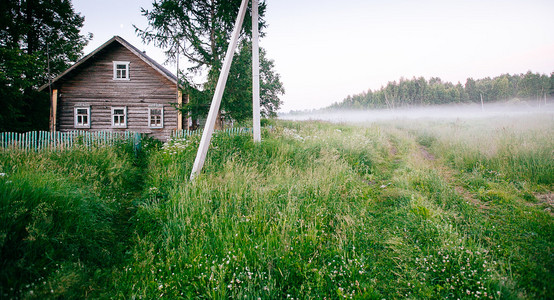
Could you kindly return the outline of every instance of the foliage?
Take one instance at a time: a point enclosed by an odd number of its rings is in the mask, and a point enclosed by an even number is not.
[[[233,60],[222,101],[222,110],[229,113],[225,116],[229,119],[235,120],[238,122],[252,117],[252,45],[244,39],[239,46],[239,51]],[[260,97],[261,113],[262,117],[276,117],[279,108],[282,102],[278,97],[285,93],[279,74],[273,71],[274,61],[266,58],[266,51],[260,47]]]
[[[76,148],[71,151],[30,153],[14,150],[0,152],[0,265],[0,298],[81,298],[99,285],[99,276],[114,264],[122,260],[125,244],[129,233],[119,228],[125,221],[127,194],[134,190],[139,178],[132,164],[133,152],[122,148],[111,147],[91,150]]]
[[[79,34],[84,18],[74,12],[71,2],[66,0],[45,1],[41,0],[19,0],[15,1],[2,1],[0,8],[0,97],[1,105],[4,109],[0,113],[0,131],[27,131],[33,129],[46,129],[48,125],[48,96],[37,93],[37,88],[48,82],[48,77],[52,74],[57,74],[61,72],[78,59],[91,36],[86,37]],[[50,73],[48,74],[48,60],[50,65]]]
[[[180,77],[183,83],[184,91],[189,97],[189,102],[179,109],[197,119],[206,116],[215,90],[220,70],[241,1],[187,0],[158,0],[153,2],[153,10],[142,9],[142,14],[148,19],[149,27],[145,29],[135,28],[138,35],[147,43],[151,42],[158,46],[166,49],[165,54],[169,61],[175,61],[178,53],[183,54],[193,65],[188,69],[191,73]],[[232,119],[239,122],[251,117],[252,105],[251,68],[251,43],[247,41],[251,35],[251,8],[249,8],[244,22],[240,37],[241,43],[234,59],[220,109],[224,118]],[[278,97],[285,92],[278,75],[274,69],[273,61],[266,58],[265,50],[260,49],[260,96],[262,111],[265,116],[275,116],[281,102]],[[260,1],[259,8],[260,32],[263,37],[263,30],[266,26],[264,19],[266,5],[265,1]],[[201,84],[195,84],[189,75],[201,73],[207,71],[207,81]]]
[[[424,77],[408,79],[402,78],[398,81],[389,82],[385,87],[375,91],[369,90],[360,94],[349,96],[341,102],[333,104],[328,108],[333,109],[341,108],[354,109],[387,108],[392,109],[407,106],[447,104],[452,103],[480,103],[482,98],[484,103],[502,100],[511,100],[526,99],[539,101],[544,101],[545,98],[554,96],[554,72],[550,76],[529,72],[525,74],[505,74],[491,79],[489,77],[477,80],[468,78],[465,84],[444,82],[439,78],[431,78],[427,81]]]
[[[145,29],[140,29],[135,26],[136,33],[147,43],[153,42],[157,46],[167,49],[165,53],[169,60],[175,60],[177,52],[183,55],[193,63],[192,71],[214,67],[217,71],[220,67],[221,61],[226,51],[228,43],[240,5],[241,0],[226,1],[204,0],[154,0],[152,10],[141,9],[142,15],[148,19],[149,27]],[[251,9],[249,8],[243,24],[241,35],[245,37],[251,35]],[[266,6],[265,2],[261,1],[259,8],[260,22],[259,26],[261,32],[266,25],[263,19]]]

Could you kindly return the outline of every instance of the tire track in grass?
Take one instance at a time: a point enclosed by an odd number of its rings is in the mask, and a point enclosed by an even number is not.
[[[554,294],[550,284],[554,279],[553,272],[554,260],[552,254],[553,244],[552,219],[550,214],[550,219],[538,208],[528,204],[523,198],[520,191],[512,184],[504,180],[491,180],[479,173],[470,173],[458,172],[450,167],[440,157],[434,160],[425,159],[427,163],[464,202],[472,206],[474,210],[457,209],[463,217],[464,223],[459,226],[463,234],[481,244],[492,253],[494,258],[499,263],[497,278],[499,288],[502,292],[503,297],[532,298],[551,298]],[[420,145],[422,158],[428,158],[426,146]]]
[[[412,135],[402,130],[388,131],[397,147],[400,142],[402,148],[393,159],[402,163],[391,165],[395,167],[391,178],[392,184],[381,191],[378,196],[387,198],[390,194],[403,199],[382,218],[393,218],[383,225],[393,225],[388,237],[384,237],[389,249],[399,255],[393,256],[398,270],[396,280],[401,289],[397,296],[406,297],[457,298],[483,296],[486,291],[488,296],[497,291],[492,273],[493,266],[486,265],[492,261],[488,251],[465,236],[458,227],[463,220],[457,210],[462,201],[458,198],[453,190],[434,169],[435,157],[425,148],[419,146]],[[474,278],[467,274],[471,274],[478,276]],[[465,264],[459,264],[463,260]]]

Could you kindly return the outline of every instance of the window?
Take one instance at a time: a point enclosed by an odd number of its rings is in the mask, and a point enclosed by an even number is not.
[[[85,106],[83,107],[75,107],[74,112],[74,127],[77,128],[90,128],[90,106]]]
[[[130,80],[129,71],[129,66],[130,62],[118,61],[114,61],[113,64],[113,79],[116,80]]]
[[[122,128],[126,128],[127,126],[127,108],[125,107],[112,107],[111,111],[112,117],[112,127]]]
[[[149,127],[152,128],[163,128],[163,106],[159,106],[155,107],[149,107],[149,112],[148,117]]]

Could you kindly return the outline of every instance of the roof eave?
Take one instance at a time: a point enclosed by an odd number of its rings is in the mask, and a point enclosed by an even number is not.
[[[39,88],[40,92],[44,90],[55,83],[60,79],[77,68],[89,59],[96,55],[96,54],[115,41],[119,42],[122,45],[134,54],[138,56],[142,60],[161,74],[173,83],[177,85],[177,77],[172,74],[170,74],[174,76],[169,76],[170,72],[162,66],[157,63],[152,59],[139,50],[122,38],[118,36],[115,36],[100,46],[92,52],[85,56],[77,62],[62,73],[54,78],[51,82],[44,85]],[[182,90],[184,88],[180,83],[179,86]]]

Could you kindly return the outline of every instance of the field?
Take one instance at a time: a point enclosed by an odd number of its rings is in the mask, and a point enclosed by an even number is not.
[[[92,150],[77,148],[68,151],[29,153],[0,149],[0,229],[1,253],[0,290],[2,298],[101,298],[142,299],[165,298],[328,299],[349,298],[364,299],[419,298],[554,299],[554,120],[549,113],[528,116],[447,121],[420,120],[388,121],[357,126],[319,122],[274,121],[264,128],[262,144],[254,144],[248,134],[215,136],[202,174],[193,183],[188,180],[199,141],[195,136],[162,145],[150,140],[137,157],[126,145],[107,146]]]

